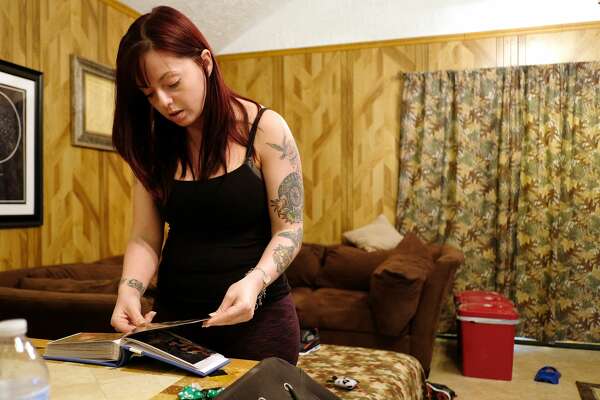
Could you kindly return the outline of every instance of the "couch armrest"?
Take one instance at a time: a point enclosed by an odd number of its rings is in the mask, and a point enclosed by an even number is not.
[[[377,267],[371,276],[369,295],[369,303],[378,332],[387,336],[400,336],[415,314],[420,300],[422,289],[432,266],[422,265],[428,262],[421,257],[413,254],[397,254],[390,257]]]
[[[8,270],[0,272],[0,287],[12,288],[17,287],[21,278],[27,276],[27,273],[32,269],[16,269],[12,270]]]
[[[68,293],[34,290],[0,287],[0,319],[25,318],[28,323],[28,336],[38,338],[55,339],[79,332],[114,332],[110,320],[117,296],[113,294],[102,294]],[[152,299],[142,298],[142,311],[147,313],[152,307]]]
[[[428,278],[424,284],[419,304],[415,315],[411,322],[410,329],[410,353],[420,360],[426,373],[429,373],[434,341],[440,312],[446,296],[454,281],[454,276],[457,269],[464,261],[464,256],[462,252],[452,246],[444,245],[440,256],[435,262],[434,267]]]

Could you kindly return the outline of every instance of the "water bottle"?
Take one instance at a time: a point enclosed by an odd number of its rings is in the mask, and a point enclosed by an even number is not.
[[[47,400],[49,396],[49,383],[48,370],[44,361],[37,353],[34,347],[25,335],[27,331],[27,323],[25,319],[13,319],[0,322],[0,400]]]

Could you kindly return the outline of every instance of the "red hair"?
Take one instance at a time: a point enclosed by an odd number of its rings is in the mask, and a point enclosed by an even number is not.
[[[164,205],[176,173],[178,161],[182,166],[182,176],[186,175],[186,169],[190,168],[194,179],[205,180],[222,168],[227,172],[226,153],[228,141],[232,140],[242,145],[247,145],[248,114],[239,99],[255,102],[237,94],[226,85],[208,42],[196,26],[184,14],[170,7],[160,6],[137,18],[120,41],[116,64],[116,99],[112,138],[115,149],[129,165],[137,178],[160,205]],[[191,58],[201,67],[206,79],[206,98],[202,116],[202,137],[200,145],[199,165],[192,166],[187,147],[186,130],[163,117],[160,113],[155,112],[135,82],[148,82],[140,60],[150,49],[168,52],[177,57]],[[211,75],[200,56],[204,48],[210,51],[213,63]],[[236,122],[233,105],[238,107],[243,117],[243,124]]]

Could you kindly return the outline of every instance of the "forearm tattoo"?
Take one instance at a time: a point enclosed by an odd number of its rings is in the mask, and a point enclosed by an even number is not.
[[[120,284],[126,283],[127,285],[128,286],[137,290],[140,292],[140,295],[143,295],[146,289],[143,284],[143,283],[136,279],[132,278],[131,279],[127,278],[122,278],[120,282]]]
[[[273,258],[275,262],[278,272],[282,273],[287,267],[291,263],[295,247],[293,246],[285,246],[279,243],[274,250]]]
[[[284,237],[291,240],[293,242],[293,246],[287,246],[280,244],[274,249],[273,259],[277,267],[277,271],[281,273],[287,268],[292,261],[294,253],[301,243],[303,234],[303,228],[299,228],[294,231],[290,230],[279,233],[277,236]]]
[[[303,235],[303,228],[299,228],[294,231],[292,230],[287,230],[282,232],[277,235],[283,237],[290,239],[294,244],[294,248],[298,247],[301,243]]]
[[[297,223],[301,222],[303,217],[302,213],[303,209],[303,186],[301,176],[297,172],[293,172],[284,178],[278,189],[278,198],[270,201],[272,207],[279,217],[289,223]]]

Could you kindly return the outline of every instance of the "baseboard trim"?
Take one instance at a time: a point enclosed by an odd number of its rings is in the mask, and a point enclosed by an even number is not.
[[[546,343],[535,340],[522,337],[516,337],[515,340],[515,344],[536,346],[545,347],[561,348],[576,349],[585,350],[600,351],[600,343],[590,343],[558,341],[559,342]],[[440,333],[436,334],[437,338],[453,340],[457,340],[457,334],[453,333]]]

